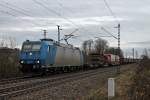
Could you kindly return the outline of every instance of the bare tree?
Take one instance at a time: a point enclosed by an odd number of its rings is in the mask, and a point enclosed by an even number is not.
[[[95,46],[94,46],[97,53],[102,54],[104,54],[105,49],[108,48],[108,42],[105,40],[100,38],[95,41]]]
[[[135,52],[136,58],[137,60],[138,57],[138,51]]]
[[[9,37],[7,36],[1,36],[0,41],[0,47],[5,47],[14,49],[16,47],[17,43],[15,38],[10,36]]]
[[[1,36],[0,39],[0,78],[2,77],[13,76],[10,74],[15,74],[13,75],[17,74],[18,70],[19,71],[17,66],[19,65],[19,51],[18,49],[14,49],[16,46],[16,42],[15,38],[6,36]]]
[[[118,48],[116,47],[110,47],[106,49],[105,52],[106,53],[110,53],[115,55],[119,55],[118,52]],[[124,58],[122,57],[124,57],[123,52],[120,48],[120,57]]]
[[[4,40],[2,38],[0,42],[0,47],[4,47]]]
[[[88,52],[90,53],[92,49],[93,40],[88,40]]]
[[[10,48],[15,48],[17,43],[16,44],[16,39],[12,37],[9,37],[9,42]]]
[[[146,48],[145,48],[143,52],[143,55],[147,57],[148,57],[148,52]]]
[[[85,54],[87,54],[87,41],[84,41],[82,45],[82,48]]]
[[[83,42],[82,46],[83,50],[87,56],[91,51],[92,49],[93,40],[89,39],[91,40],[87,40]]]

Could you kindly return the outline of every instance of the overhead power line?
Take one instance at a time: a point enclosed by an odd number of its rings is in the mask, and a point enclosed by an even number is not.
[[[1,13],[9,15],[15,17],[18,19],[24,21],[25,22],[29,21],[28,22],[36,26],[39,26],[39,24],[31,22],[32,21],[26,20],[25,20],[17,18],[17,17],[18,16],[7,11],[1,10],[0,11]]]
[[[137,41],[133,42],[126,42],[129,44],[135,44],[146,45],[150,45],[150,41],[141,41],[139,42]]]
[[[72,13],[74,12],[67,7],[63,6],[63,5],[60,1],[62,0],[56,0],[56,1],[60,7],[65,9],[66,10],[71,13]]]
[[[74,25],[78,27],[78,25],[77,25],[73,22],[67,18],[62,16],[62,15],[57,12],[54,10],[53,10],[46,6],[42,3],[36,0],[33,0],[35,3],[41,6],[47,10],[48,11],[55,14],[56,15],[60,17],[61,17]]]
[[[25,13],[25,16],[33,17],[31,16],[34,15],[33,12],[31,13],[28,8],[28,10],[27,10],[23,8],[17,6],[13,4],[9,4],[11,3],[5,1],[1,1],[1,3],[3,3],[8,6],[12,8],[16,9],[22,12],[21,15],[23,12],[23,16]],[[45,26],[47,25],[42,25]],[[20,13],[19,11],[18,13]],[[12,10],[12,9],[11,8],[11,10]]]
[[[23,12],[17,9],[15,9],[4,4],[0,3],[0,6],[7,8],[18,13],[22,14],[26,16],[30,16],[30,15]]]
[[[0,10],[0,12],[5,14],[10,15],[16,17],[15,15],[6,11],[2,10]]]
[[[0,3],[0,7],[1,6],[5,8],[9,9],[20,14],[24,15],[28,17],[33,17],[31,15],[26,12],[23,12],[26,10],[24,9],[24,11],[23,10],[22,12],[23,8],[21,10],[19,7],[15,7],[15,6],[10,4],[6,2],[4,2],[5,4]],[[8,11],[0,10],[0,12],[6,14],[17,18],[18,16],[15,14]],[[27,21],[32,24],[36,26],[41,26],[41,24],[39,24],[36,22],[31,21],[22,19],[20,20],[24,20],[26,22]],[[12,6],[13,6],[13,7],[12,8]],[[19,18],[18,17],[18,19],[19,19]]]
[[[106,0],[104,0],[105,5],[108,9],[111,14],[114,18],[117,23],[120,23],[116,15],[113,11],[109,5]]]
[[[58,16],[59,17],[63,18],[64,19],[79,29],[81,28],[86,31],[88,32],[89,31],[85,29],[84,26],[79,25],[72,21],[68,18],[63,16],[54,10],[49,8],[49,7],[39,1],[35,0],[31,0],[34,2],[44,8],[51,13],[52,13]]]
[[[24,13],[29,14],[27,13],[32,13],[28,11],[27,10],[17,6],[9,3],[5,1],[1,1],[1,3],[3,3],[8,6],[8,5],[15,8],[20,10]]]
[[[117,37],[112,34],[112,33],[108,31],[103,27],[100,28],[110,35],[116,39],[119,39]]]

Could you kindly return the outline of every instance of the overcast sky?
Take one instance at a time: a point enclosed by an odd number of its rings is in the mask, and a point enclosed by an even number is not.
[[[118,23],[111,14],[105,4],[103,0],[0,0],[0,38],[3,38],[5,36],[11,36],[17,39],[18,46],[21,46],[21,43],[27,39],[32,40],[38,40],[43,37],[42,34],[42,30],[45,29],[48,31],[48,37],[57,40],[57,29],[56,25],[60,25],[62,29],[61,34],[61,39],[66,34],[70,33],[76,29],[80,29],[73,35],[79,36],[69,40],[70,43],[77,46],[80,46],[84,40],[91,39],[97,39],[93,37],[99,37],[102,35],[107,35],[107,33],[100,28],[103,27],[113,34],[117,36],[117,29],[113,27],[115,27]],[[117,17],[121,25],[121,46],[124,50],[134,48],[150,48],[150,33],[149,35],[150,29],[150,0],[106,0],[110,7]],[[117,42],[114,38],[102,37],[108,41],[110,46],[117,46]],[[104,34],[98,34],[102,32]]]

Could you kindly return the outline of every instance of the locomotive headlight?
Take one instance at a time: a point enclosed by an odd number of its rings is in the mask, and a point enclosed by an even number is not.
[[[23,61],[19,62],[22,64],[25,62]]]
[[[38,59],[37,63],[39,64],[40,62]]]
[[[30,52],[29,55],[32,56],[32,52]]]

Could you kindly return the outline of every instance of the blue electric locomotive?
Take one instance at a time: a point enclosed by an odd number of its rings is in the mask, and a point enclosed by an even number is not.
[[[20,68],[23,73],[38,72],[48,71],[55,70],[61,70],[70,69],[78,67],[82,67],[84,65],[84,61],[83,54],[81,50],[72,46],[61,44],[51,39],[41,39],[41,41],[30,41],[28,40],[24,42],[23,43],[20,56],[20,64],[22,65],[21,68]]]

